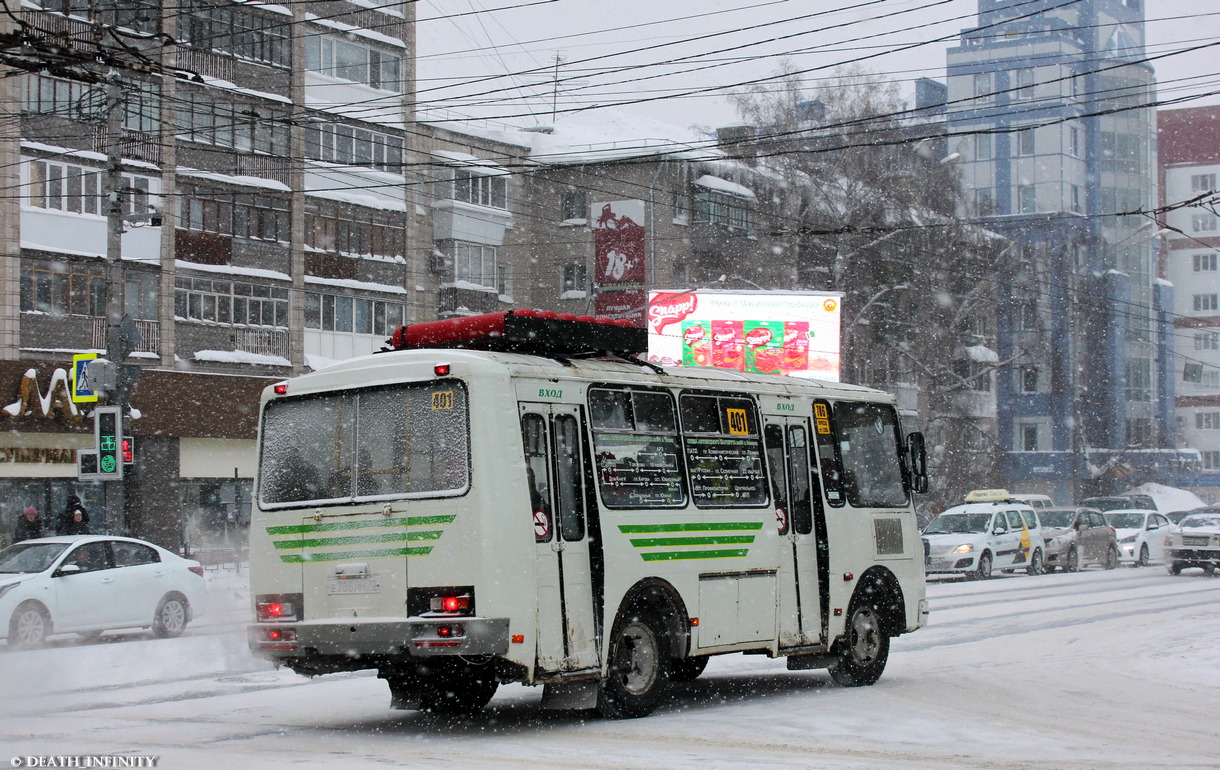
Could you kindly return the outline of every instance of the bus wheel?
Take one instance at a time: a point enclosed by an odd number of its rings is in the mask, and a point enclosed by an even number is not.
[[[619,617],[615,624],[611,641],[608,676],[599,687],[597,709],[603,716],[617,719],[642,717],[652,712],[660,701],[669,678],[669,657],[667,639],[662,621],[656,612],[647,608],[633,608]]]
[[[441,661],[429,666],[422,678],[420,693],[420,710],[438,713],[457,714],[476,712],[486,706],[496,692],[499,683],[494,665],[472,665],[456,659]]]
[[[707,666],[710,656],[700,656],[689,658],[672,660],[670,666],[670,680],[676,682],[692,681],[700,676]]]
[[[848,618],[845,636],[839,643],[838,659],[828,669],[836,684],[850,687],[871,685],[878,681],[887,663],[890,639],[883,626],[879,610],[890,594],[882,587],[876,584],[867,599],[864,594],[869,592],[858,592],[852,603]]]

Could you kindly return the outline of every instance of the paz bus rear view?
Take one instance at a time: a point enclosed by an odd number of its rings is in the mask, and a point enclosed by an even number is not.
[[[388,684],[393,708],[462,712],[484,707],[502,681],[541,685],[545,708],[597,709],[607,717],[639,717],[652,711],[671,683],[698,677],[711,655],[744,652],[786,658],[789,670],[824,668],[842,686],[872,685],[885,668],[891,638],[927,623],[922,552],[911,497],[927,488],[923,436],[903,433],[892,395],[856,386],[713,369],[667,369],[639,360],[646,332],[617,322],[536,311],[517,311],[403,326],[392,337],[392,350],[343,363],[267,388],[262,400],[257,498],[251,533],[251,579],[257,620],[248,633],[253,650],[304,675],[374,668]]]

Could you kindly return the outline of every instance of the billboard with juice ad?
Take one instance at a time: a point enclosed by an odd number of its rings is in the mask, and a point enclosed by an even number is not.
[[[649,291],[647,316],[649,360],[665,366],[708,366],[746,371],[835,381],[839,381],[841,294],[824,292],[729,292],[700,290],[696,291]]]

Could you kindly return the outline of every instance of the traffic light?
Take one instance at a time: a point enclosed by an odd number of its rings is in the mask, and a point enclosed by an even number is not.
[[[120,444],[123,465],[134,465],[135,440],[134,437],[123,434]]]
[[[123,475],[123,451],[122,408],[118,406],[96,407],[94,411],[95,427],[95,444],[97,455],[97,471],[99,479],[121,479]]]

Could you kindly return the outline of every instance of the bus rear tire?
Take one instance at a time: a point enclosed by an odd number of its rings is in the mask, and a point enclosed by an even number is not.
[[[436,662],[422,678],[420,689],[420,710],[441,714],[466,714],[476,712],[485,707],[498,689],[499,682],[494,665],[473,665],[456,659]]]
[[[880,611],[890,595],[883,585],[877,582],[870,591],[858,591],[850,609],[844,636],[839,644],[838,658],[828,669],[835,682],[841,686],[852,687],[872,685],[878,681],[886,666],[890,645],[890,638]]]
[[[662,620],[654,610],[644,607],[635,607],[620,615],[616,621],[611,639],[608,677],[600,683],[596,708],[602,716],[615,719],[636,718],[646,716],[656,708],[664,694],[670,677],[670,660],[668,640]]]
[[[710,655],[689,658],[672,660],[670,666],[670,681],[677,682],[693,681],[701,675],[707,666]]]

